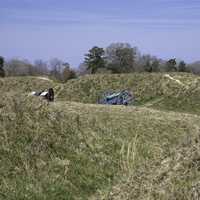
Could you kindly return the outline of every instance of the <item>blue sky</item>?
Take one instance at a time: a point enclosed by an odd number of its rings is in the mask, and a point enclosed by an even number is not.
[[[102,0],[100,1],[94,0],[0,0],[0,54],[8,59],[14,57],[25,58],[32,61],[38,58],[46,60],[57,57],[69,63],[75,67],[84,60],[84,54],[94,45],[105,47],[114,42],[128,42],[133,46],[137,46],[142,53],[149,53],[165,59],[175,57],[183,59],[187,62],[191,62],[196,60],[200,60],[200,0],[194,0]]]

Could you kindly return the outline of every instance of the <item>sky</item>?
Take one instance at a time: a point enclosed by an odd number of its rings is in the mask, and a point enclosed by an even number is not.
[[[96,46],[105,48],[112,43],[119,42],[129,42],[134,48],[136,45],[143,54],[150,54],[164,59],[175,58],[182,59],[189,62],[200,60],[200,0],[102,0],[0,0],[0,55],[7,59],[16,58],[28,59],[32,62],[36,59],[48,60],[56,57],[70,63],[72,67],[76,67],[84,60],[84,56],[91,47]]]

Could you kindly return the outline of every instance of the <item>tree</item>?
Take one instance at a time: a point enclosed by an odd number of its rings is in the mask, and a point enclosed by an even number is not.
[[[76,74],[74,70],[71,69],[69,63],[65,63],[63,64],[64,68],[62,72],[62,81],[65,82],[71,79],[76,78]]]
[[[107,47],[105,51],[106,57],[106,58],[108,61],[109,62],[115,62],[117,58],[116,52],[118,49],[131,48],[131,45],[127,43],[113,43],[111,44]]]
[[[89,74],[89,70],[87,70],[87,65],[84,63],[80,63],[80,65],[78,67],[76,71],[77,75],[81,76],[84,75]]]
[[[152,66],[150,60],[146,61],[146,64],[144,66],[144,70],[147,72],[152,72]]]
[[[200,75],[200,61],[195,61],[197,62],[194,62],[188,65],[187,67],[188,71],[193,73],[196,74]]]
[[[48,66],[47,68],[47,63],[40,59],[36,60],[34,62],[34,73],[33,71],[34,75],[49,75]]]
[[[106,53],[107,69],[112,71],[114,73],[127,73],[133,71],[134,71],[134,64],[136,53],[136,48],[132,48],[130,44],[126,43],[113,43],[106,48]]]
[[[188,71],[186,65],[187,64],[183,61],[181,61],[178,66],[178,71],[181,72],[187,72]]]
[[[12,59],[6,62],[5,69],[8,76],[20,76],[35,75],[33,74],[34,68],[33,70],[34,66],[27,60],[22,60],[15,58],[16,59]]]
[[[66,82],[68,80],[76,77],[76,74],[74,70],[70,68],[70,64],[66,62],[64,63],[63,61],[56,58],[52,59],[51,59],[49,63],[49,67],[51,71],[50,70],[50,75],[54,78],[62,82]]]
[[[2,57],[0,57],[0,77],[5,77],[5,72],[3,66],[4,68],[4,58]]]
[[[54,58],[49,61],[50,75],[56,79],[61,80],[62,80],[62,72],[64,67],[63,65],[63,61],[58,59],[59,58]]]
[[[158,72],[159,71],[159,67],[160,63],[158,59],[156,58],[155,58],[152,63],[152,71],[154,72]]]
[[[177,63],[176,64],[176,59],[171,59],[167,61],[166,66],[166,71],[170,72],[173,71],[177,71],[176,65]]]
[[[151,55],[147,54],[143,55],[142,55],[140,59],[140,62],[144,70],[144,71],[148,72],[152,72],[151,61]]]
[[[93,48],[89,50],[89,53],[85,55],[85,59],[84,63],[87,65],[87,69],[92,71],[91,72],[92,74],[96,73],[99,68],[104,68],[105,66],[105,62],[104,57],[103,57],[105,53],[103,48],[100,48],[96,46],[94,47]]]
[[[121,49],[117,49],[116,53],[117,59],[117,63],[120,67],[121,68],[120,71],[126,73],[126,72],[130,72],[133,68],[134,59],[134,55],[133,48],[123,48]]]

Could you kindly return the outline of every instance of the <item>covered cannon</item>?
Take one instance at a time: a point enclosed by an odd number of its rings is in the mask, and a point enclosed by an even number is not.
[[[134,99],[133,95],[132,94],[132,93],[127,90],[122,90],[124,91],[116,92],[108,92],[104,93],[102,97],[98,102],[100,104],[117,105],[128,105],[132,103],[133,103]]]

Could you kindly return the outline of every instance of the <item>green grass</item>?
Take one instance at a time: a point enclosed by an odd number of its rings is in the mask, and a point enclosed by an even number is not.
[[[96,103],[105,91],[117,91],[125,89],[129,89],[133,93],[135,97],[135,105],[140,106],[144,106],[150,102],[155,101],[151,107],[158,109],[200,114],[200,78],[194,75],[186,73],[171,73],[170,76],[180,81],[184,85],[180,85],[176,82],[168,78],[162,73],[151,73],[153,74],[145,73],[137,73],[135,74],[129,74],[107,75],[90,75],[69,81],[68,83],[63,85],[62,93],[58,96],[59,100],[67,101],[73,101],[85,103]],[[161,99],[163,100],[156,102],[156,101]]]
[[[126,199],[195,199],[198,194],[200,176],[199,163],[200,141],[199,137],[200,123],[199,108],[195,109],[189,107],[189,102],[198,105],[198,77],[186,74],[172,74],[172,76],[188,85],[186,89],[168,80],[161,74],[136,74],[132,75],[104,75],[88,76],[70,81],[64,85],[31,77],[5,78],[0,80],[3,85],[0,89],[2,96],[0,100],[0,199],[12,200],[21,199],[71,199],[103,199]],[[136,97],[140,104],[136,106],[109,106],[83,103],[95,103],[98,98],[99,93],[106,89],[122,89],[129,88],[135,92]],[[55,102],[49,104],[41,99],[27,95],[30,91],[53,86],[56,90],[57,96]],[[187,107],[185,111],[178,103],[182,96]],[[173,106],[167,108],[168,104]],[[191,93],[187,93],[192,88]]]
[[[37,90],[41,90],[45,89],[49,87],[54,87],[58,84],[52,82],[51,80],[49,81],[40,79],[39,77],[29,77],[25,76],[23,77],[9,77],[2,79],[0,79],[0,92],[6,93],[7,92],[17,92],[26,93]]]

